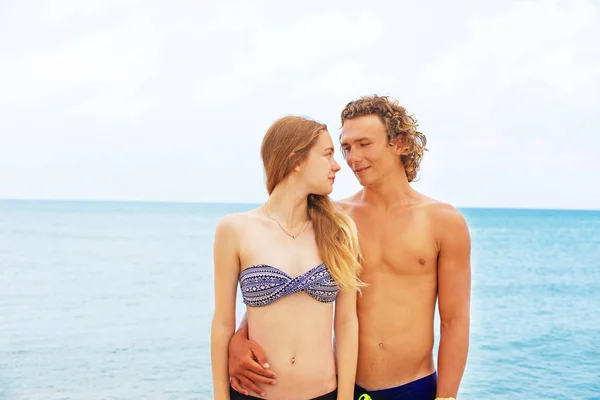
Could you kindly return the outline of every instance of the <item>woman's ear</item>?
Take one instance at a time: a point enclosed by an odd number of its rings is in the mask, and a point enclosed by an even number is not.
[[[301,169],[301,167],[299,163],[294,166],[293,171],[299,172]],[[297,153],[293,152],[288,156],[289,159],[293,158],[296,154]]]

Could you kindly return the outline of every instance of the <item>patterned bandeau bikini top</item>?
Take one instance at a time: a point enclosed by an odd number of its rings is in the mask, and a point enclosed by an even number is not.
[[[247,268],[242,271],[239,278],[241,293],[245,304],[252,307],[259,307],[268,305],[286,296],[303,291],[318,301],[328,303],[333,302],[336,298],[339,291],[339,288],[324,264],[319,265],[297,277],[293,278],[285,272],[277,268],[268,265],[258,264]]]

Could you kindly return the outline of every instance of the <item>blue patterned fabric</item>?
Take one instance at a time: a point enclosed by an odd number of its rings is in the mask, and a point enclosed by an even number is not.
[[[285,272],[277,268],[268,265],[258,264],[245,269],[241,272],[239,277],[240,287],[244,303],[249,306],[254,307],[259,307],[268,305],[283,297],[299,292],[304,291],[318,301],[328,303],[335,301],[339,288],[329,272],[325,264],[321,264],[313,268],[300,276],[293,278]]]

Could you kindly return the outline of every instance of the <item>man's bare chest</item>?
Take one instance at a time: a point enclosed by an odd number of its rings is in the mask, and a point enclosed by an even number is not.
[[[381,216],[357,215],[354,219],[358,229],[360,245],[364,260],[363,267],[363,272],[368,274],[380,271],[385,271],[400,274],[419,274],[436,269],[438,250],[434,234],[429,223],[423,218],[416,218],[412,216],[393,215]]]

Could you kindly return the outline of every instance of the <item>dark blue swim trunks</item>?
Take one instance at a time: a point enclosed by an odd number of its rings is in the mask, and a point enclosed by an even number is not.
[[[434,400],[436,395],[437,387],[437,373],[435,372],[430,375],[402,385],[395,387],[377,390],[368,391],[357,385],[355,385],[355,392],[354,396],[355,400]]]

